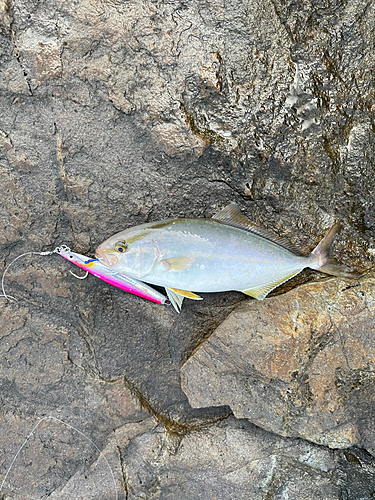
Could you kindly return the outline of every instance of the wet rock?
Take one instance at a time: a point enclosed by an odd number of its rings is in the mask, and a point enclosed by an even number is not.
[[[355,445],[366,448],[375,454],[374,428],[375,410],[374,388],[375,376],[374,357],[375,353],[374,332],[374,278],[367,277],[357,281],[333,280],[301,286],[283,295],[267,299],[262,303],[253,301],[232,313],[215,332],[186,363],[181,370],[183,387],[193,407],[229,405],[238,418],[246,418],[265,429],[285,436],[298,437],[335,448],[342,448]]]

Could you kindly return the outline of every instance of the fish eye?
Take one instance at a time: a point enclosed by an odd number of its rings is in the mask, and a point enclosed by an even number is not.
[[[116,251],[121,253],[125,252],[128,248],[128,246],[125,241],[120,241],[115,244],[115,249]]]

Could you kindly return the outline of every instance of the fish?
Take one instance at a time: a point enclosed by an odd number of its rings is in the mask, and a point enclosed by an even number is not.
[[[340,229],[340,223],[335,223],[317,246],[308,256],[295,249],[290,243],[247,219],[235,204],[230,204],[210,218],[179,218],[146,223],[139,226],[129,228],[112,236],[99,245],[95,253],[100,262],[115,271],[145,282],[165,288],[167,296],[177,312],[180,312],[183,299],[202,300],[197,293],[220,292],[235,290],[262,301],[272,290],[307,268],[317,270],[330,275],[355,278],[362,275],[349,267],[337,261],[330,253]]]
[[[116,271],[100,262],[97,258],[93,259],[84,255],[72,251],[64,245],[57,249],[56,248],[56,253],[77,266],[107,283],[130,293],[141,297],[153,302],[160,304],[165,304],[168,298],[161,293],[144,283]]]

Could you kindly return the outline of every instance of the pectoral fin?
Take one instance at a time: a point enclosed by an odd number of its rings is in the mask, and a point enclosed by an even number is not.
[[[189,267],[194,263],[195,259],[196,258],[181,256],[183,257],[174,257],[160,260],[159,262],[165,266],[167,267],[168,271],[176,272],[177,271],[181,271]]]
[[[173,288],[166,288],[166,292],[169,299],[176,311],[179,313],[181,309],[183,300],[185,297],[194,300],[203,300],[202,298],[192,292]]]
[[[241,290],[243,293],[257,299],[258,300],[262,300],[275,288],[301,272],[302,269],[295,272],[295,271],[286,275],[281,277],[274,281],[257,286],[245,290]]]

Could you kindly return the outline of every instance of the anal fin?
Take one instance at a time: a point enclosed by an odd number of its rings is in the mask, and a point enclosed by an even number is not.
[[[301,272],[302,270],[301,268],[300,270],[292,272],[277,279],[277,280],[266,283],[249,288],[250,289],[241,290],[241,292],[254,298],[258,300],[262,300],[274,289],[278,286],[282,284]]]

